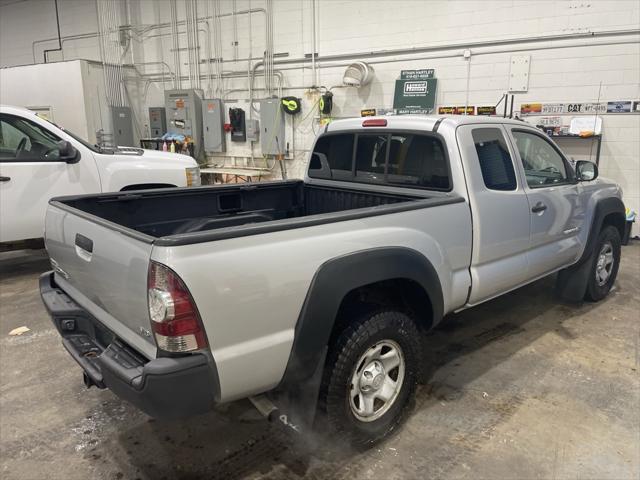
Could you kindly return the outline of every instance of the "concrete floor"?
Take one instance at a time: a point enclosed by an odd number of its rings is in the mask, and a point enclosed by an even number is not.
[[[335,445],[335,441],[319,435],[304,442],[261,420],[247,401],[237,402],[202,417],[172,422],[153,421],[107,391],[84,389],[79,368],[65,352],[41,304],[37,290],[37,276],[49,267],[44,252],[4,254],[0,259],[0,478],[5,479],[81,479],[316,478],[383,479],[418,478],[485,479],[547,478],[638,479],[640,475],[640,243],[623,249],[623,262],[615,291],[604,302],[577,307],[558,304],[552,296],[553,279],[545,279],[474,309],[453,316],[424,340],[430,363],[410,418],[400,431],[381,446],[360,454]],[[24,324],[32,330],[21,336],[8,336],[8,331]]]

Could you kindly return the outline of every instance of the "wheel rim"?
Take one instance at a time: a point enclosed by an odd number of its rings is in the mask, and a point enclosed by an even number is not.
[[[595,275],[596,281],[599,286],[605,285],[611,276],[614,264],[614,258],[613,247],[610,242],[605,242],[601,248],[597,259]]]
[[[349,395],[349,402],[352,413],[359,421],[368,422],[376,420],[385,414],[395,402],[402,387],[405,374],[405,360],[401,347],[394,340],[382,340],[371,347],[360,357],[352,374]]]

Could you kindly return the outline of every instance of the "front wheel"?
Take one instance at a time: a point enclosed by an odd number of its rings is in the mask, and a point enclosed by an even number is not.
[[[421,361],[421,355],[418,330],[412,320],[402,312],[385,311],[366,315],[348,326],[339,336],[330,350],[324,376],[323,390],[328,421],[335,432],[346,437],[354,445],[370,445],[388,436],[407,416],[409,403],[415,390]]]
[[[595,247],[590,274],[589,281],[587,287],[586,298],[592,301],[597,301],[601,300],[607,296],[612,287],[617,275],[621,256],[621,239],[618,230],[612,226],[606,226],[600,233]]]

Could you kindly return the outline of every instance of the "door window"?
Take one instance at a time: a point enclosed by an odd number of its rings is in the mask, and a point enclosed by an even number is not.
[[[10,115],[0,115],[0,162],[48,161],[47,160],[57,161],[59,158],[59,147],[58,142],[61,140],[47,130],[32,122],[23,118]]]
[[[531,188],[536,188],[561,184],[568,183],[569,179],[564,159],[548,140],[539,135],[522,131],[512,131],[525,172],[527,183]]]
[[[478,128],[473,130],[472,135],[485,186],[490,190],[510,191],[515,190],[517,186],[515,173],[513,163],[502,131],[498,128]]]

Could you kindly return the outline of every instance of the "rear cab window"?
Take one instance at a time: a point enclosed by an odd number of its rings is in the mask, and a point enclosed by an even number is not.
[[[421,133],[384,131],[386,132],[349,132],[323,135],[316,141],[310,162],[308,172],[310,178],[328,179],[361,183],[370,183],[409,188],[417,188],[444,191],[451,191],[452,183],[448,160],[442,140],[438,136]]]

